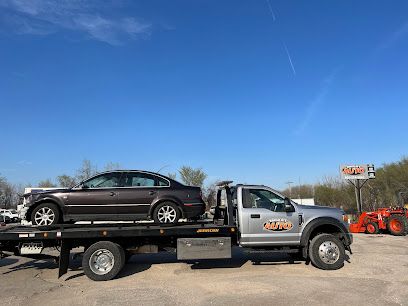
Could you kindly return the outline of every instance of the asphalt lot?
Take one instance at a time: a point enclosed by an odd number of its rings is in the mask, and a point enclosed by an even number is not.
[[[250,305],[270,304],[283,305],[348,305],[359,304],[382,305],[408,305],[408,236],[398,237],[387,235],[374,235],[356,234],[353,246],[353,253],[343,269],[335,271],[322,271],[300,261],[289,263],[289,258],[285,255],[248,255],[235,248],[233,260],[187,263],[177,262],[174,254],[137,255],[133,257],[116,280],[105,282],[93,282],[83,275],[79,260],[73,261],[67,275],[57,280],[57,265],[50,260],[34,260],[10,256],[0,261],[0,305],[107,305],[118,304],[141,305],[223,305],[227,304]],[[261,264],[255,265],[251,262],[260,260]]]

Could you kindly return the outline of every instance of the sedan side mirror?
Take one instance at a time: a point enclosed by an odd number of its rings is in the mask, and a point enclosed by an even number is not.
[[[285,212],[295,212],[295,208],[294,207],[291,203],[290,199],[289,198],[285,198],[284,200],[285,208]]]

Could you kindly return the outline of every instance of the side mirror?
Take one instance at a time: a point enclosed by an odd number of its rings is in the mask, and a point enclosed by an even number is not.
[[[295,212],[294,206],[292,205],[290,200],[289,198],[285,198],[284,200],[285,208],[285,212]]]
[[[87,189],[90,187],[84,183],[81,184],[81,189]]]

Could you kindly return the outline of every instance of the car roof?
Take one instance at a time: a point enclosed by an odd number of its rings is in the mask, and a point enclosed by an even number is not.
[[[159,173],[154,172],[150,171],[143,170],[127,169],[119,169],[115,170],[111,170],[100,172],[92,176],[91,177],[102,174],[106,173],[123,172],[137,172],[149,174],[162,177],[170,180],[174,181],[174,180],[166,176]]]
[[[96,173],[96,174],[89,177],[84,180],[88,180],[99,175],[104,174],[122,172],[138,172],[152,175],[161,177],[167,180],[171,183],[180,184],[178,185],[184,186],[184,185],[176,180],[173,179],[159,173],[154,172],[150,171],[141,170],[127,169],[119,169],[115,170],[110,170]],[[80,185],[78,184],[73,187]]]

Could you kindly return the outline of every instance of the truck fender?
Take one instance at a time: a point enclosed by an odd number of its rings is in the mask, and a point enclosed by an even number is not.
[[[334,218],[330,217],[319,217],[309,222],[305,227],[302,232],[301,239],[301,247],[307,247],[311,235],[317,228],[322,227],[322,231],[325,232],[324,227],[327,226],[327,233],[334,233],[332,232],[340,233],[340,237],[342,240],[345,246],[349,246],[352,242],[352,237],[345,225],[338,220]]]

